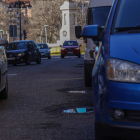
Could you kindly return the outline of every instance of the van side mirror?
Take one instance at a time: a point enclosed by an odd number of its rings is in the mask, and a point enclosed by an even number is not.
[[[84,27],[81,35],[82,37],[91,38],[95,41],[101,41],[101,34],[102,30],[101,26],[95,25],[88,25]]]
[[[81,38],[81,34],[82,30],[81,26],[75,26],[75,35],[77,39]]]
[[[7,39],[1,38],[0,39],[0,46],[3,46],[8,44],[8,43]]]

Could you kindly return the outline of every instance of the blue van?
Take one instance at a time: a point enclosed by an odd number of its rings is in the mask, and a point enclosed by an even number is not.
[[[76,37],[78,38],[80,37],[91,38],[95,41],[101,41],[99,46],[95,64],[92,73],[92,80],[94,96],[95,120],[95,140],[112,140],[116,138],[120,140],[120,138],[133,140],[137,139],[140,140],[140,0],[115,0],[112,7],[107,21],[106,26],[103,30],[99,25],[89,25],[84,27],[83,32],[80,26],[76,26]]]

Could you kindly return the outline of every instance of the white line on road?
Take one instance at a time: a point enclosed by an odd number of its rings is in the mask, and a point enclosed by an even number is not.
[[[68,91],[68,93],[86,93],[86,91]]]

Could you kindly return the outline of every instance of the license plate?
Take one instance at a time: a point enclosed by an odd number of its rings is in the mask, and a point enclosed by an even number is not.
[[[66,52],[69,54],[73,54],[73,52]]]
[[[10,57],[12,58],[7,58],[7,60],[15,60],[15,57]]]

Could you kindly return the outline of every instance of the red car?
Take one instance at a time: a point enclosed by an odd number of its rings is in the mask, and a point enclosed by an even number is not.
[[[80,47],[82,45],[79,46],[77,41],[65,41],[62,47],[61,45],[59,46],[63,48],[61,48],[61,58],[64,58],[66,56],[78,56],[78,58],[81,58]]]

